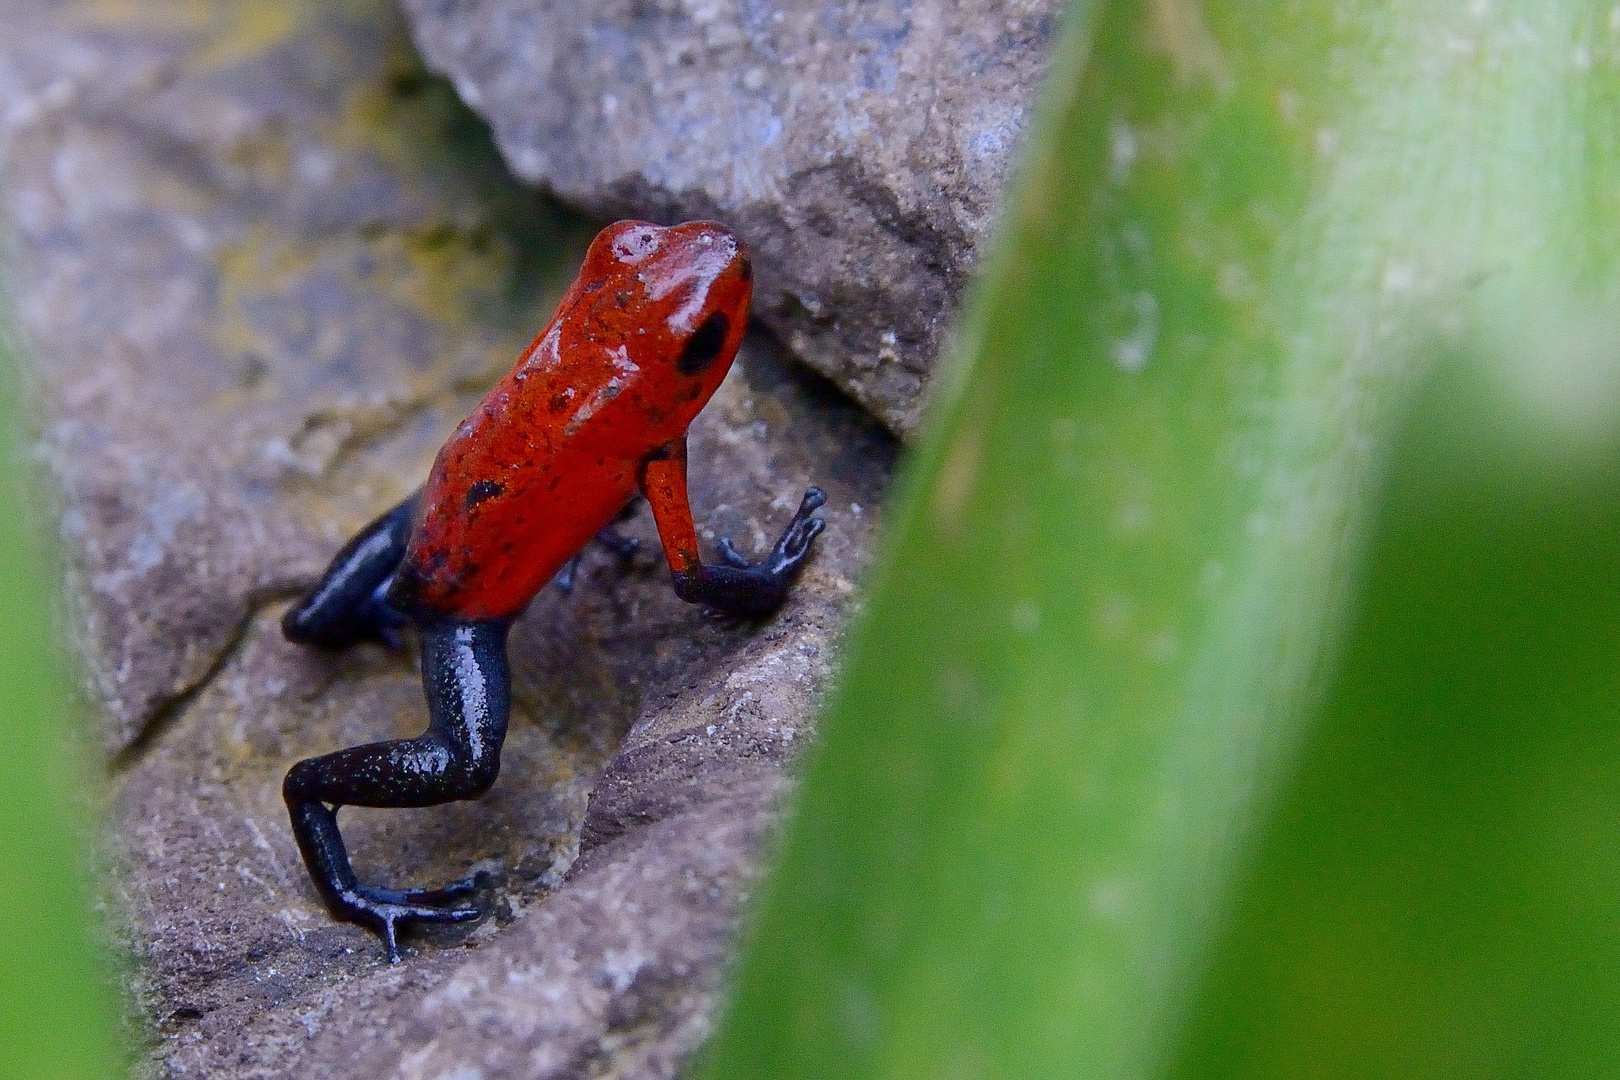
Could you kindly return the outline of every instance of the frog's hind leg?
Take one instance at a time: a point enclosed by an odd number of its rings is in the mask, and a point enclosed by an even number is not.
[[[478,918],[478,909],[454,904],[476,888],[470,879],[437,890],[396,890],[364,885],[355,876],[337,825],[337,810],[345,805],[397,808],[430,806],[481,796],[496,780],[509,715],[510,681],[506,654],[507,620],[479,622],[432,620],[421,624],[423,681],[431,718],[427,731],[415,738],[362,745],[297,763],[285,777],[284,794],[301,851],[321,896],[336,914],[368,926],[383,937],[391,962],[398,962],[397,925],[412,922],[459,922]]]
[[[400,647],[399,630],[406,618],[386,600],[387,591],[402,559],[411,534],[419,491],[366,526],[339,551],[317,585],[286,612],[282,622],[284,636],[291,641],[336,649],[363,640],[376,639],[393,648]]]

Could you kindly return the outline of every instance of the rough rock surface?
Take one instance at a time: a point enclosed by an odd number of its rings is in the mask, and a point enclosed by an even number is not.
[[[518,175],[594,212],[665,219],[716,216],[737,227],[756,253],[758,314],[798,354],[903,435],[916,424],[926,380],[965,276],[996,212],[1008,168],[1039,84],[1060,5],[1056,0],[589,0],[402,0],[424,55],[492,125],[504,156]]]
[[[763,551],[811,481],[829,490],[828,528],[789,606],[763,625],[708,618],[671,596],[644,507],[624,525],[644,546],[630,561],[593,551],[571,593],[549,587],[513,632],[514,716],[501,781],[484,801],[424,811],[345,811],[346,830],[363,876],[426,885],[482,867],[494,881],[478,926],[413,934],[405,965],[389,968],[370,934],[330,920],[307,881],[288,830],[278,784],[292,760],[347,744],[419,730],[425,715],[413,655],[367,646],[328,656],[287,645],[275,630],[279,611],[353,529],[418,484],[439,442],[544,320],[589,232],[511,182],[482,129],[415,58],[402,21],[386,0],[181,6],[162,0],[14,1],[0,8],[0,206],[9,306],[30,362],[41,456],[55,481],[77,633],[109,754],[109,845],[122,870],[115,890],[153,1036],[147,1066],[157,1076],[671,1076],[704,1033],[734,924],[848,605],[894,449],[881,430],[766,340],[755,341],[692,432],[694,502],[703,535]]]

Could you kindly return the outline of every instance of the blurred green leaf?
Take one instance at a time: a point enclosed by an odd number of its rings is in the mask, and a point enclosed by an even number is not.
[[[73,1080],[119,1076],[125,1062],[117,1047],[116,1013],[103,953],[96,947],[89,904],[84,812],[91,803],[81,791],[92,770],[69,762],[70,749],[81,744],[68,726],[80,718],[70,709],[67,676],[55,638],[52,600],[59,577],[42,547],[45,515],[38,506],[30,463],[23,460],[18,378],[4,330],[0,325],[0,460],[5,463],[7,508],[0,516],[0,785],[0,1045],[0,1077],[22,1080]]]
[[[709,1077],[1563,1076],[1612,1072],[1620,1015],[1620,632],[1620,19],[1607,4],[1302,1],[1272,5],[1077,2],[1070,13],[1015,197],[964,322],[958,359],[920,446],[791,820],[706,1071]]]

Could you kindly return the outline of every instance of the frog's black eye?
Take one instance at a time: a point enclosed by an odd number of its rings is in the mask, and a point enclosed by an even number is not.
[[[716,312],[704,321],[688,340],[676,364],[677,369],[681,374],[692,376],[700,374],[715,361],[724,345],[729,328],[729,320],[724,313]]]

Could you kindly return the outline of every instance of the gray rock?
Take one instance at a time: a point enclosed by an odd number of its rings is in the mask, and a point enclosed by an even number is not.
[[[357,742],[420,730],[425,713],[413,657],[368,646],[331,656],[290,646],[276,632],[278,613],[351,531],[419,483],[439,443],[544,321],[590,231],[512,183],[476,122],[414,59],[402,22],[384,0],[318,6],[15,3],[0,7],[0,206],[10,302],[29,363],[40,453],[55,483],[77,635],[109,750],[108,848],[121,868],[113,892],[152,1035],[150,1073],[216,1077],[410,1075],[437,1062],[478,1063],[485,1076],[669,1076],[704,1034],[731,933],[794,748],[803,742],[869,539],[894,448],[874,424],[765,340],[754,341],[692,433],[694,507],[705,539],[732,534],[745,551],[764,551],[809,482],[829,490],[828,529],[786,609],[764,625],[709,618],[672,597],[644,507],[624,525],[644,546],[629,562],[593,551],[571,593],[548,588],[513,632],[514,714],[501,782],[480,802],[414,812],[345,810],[345,826],[362,875],[424,885],[483,868],[494,880],[483,923],[411,936],[406,964],[391,969],[370,934],[330,919],[309,884],[288,831],[278,784],[294,759]]]
[[[593,212],[664,219],[716,216],[738,229],[756,253],[758,316],[796,352],[901,434],[915,427],[929,374],[961,287],[992,220],[1042,72],[1060,6],[1055,0],[873,0],[859,4],[805,0],[402,0],[423,54],[490,123],[515,174]]]
[[[672,597],[645,507],[624,525],[646,549],[628,564],[594,552],[571,592],[548,588],[514,632],[515,710],[500,782],[485,800],[418,812],[345,810],[345,830],[362,876],[381,881],[432,885],[481,867],[496,879],[491,918],[474,930],[426,930],[412,937],[404,972],[389,970],[370,934],[330,919],[311,890],[288,831],[278,789],[288,762],[338,746],[418,732],[424,712],[413,660],[367,646],[333,658],[282,642],[270,607],[165,738],[123,775],[115,816],[126,872],[120,880],[166,1040],[160,1054],[174,1074],[220,1076],[434,1075],[476,1062],[487,1076],[670,1076],[707,1031],[715,988],[793,750],[807,738],[817,694],[827,677],[840,614],[870,532],[871,505],[887,471],[888,443],[768,351],[749,356],[693,430],[694,479],[704,530],[761,550],[792,508],[782,508],[814,476],[838,493],[820,549],[787,608],[765,627],[705,617]]]

